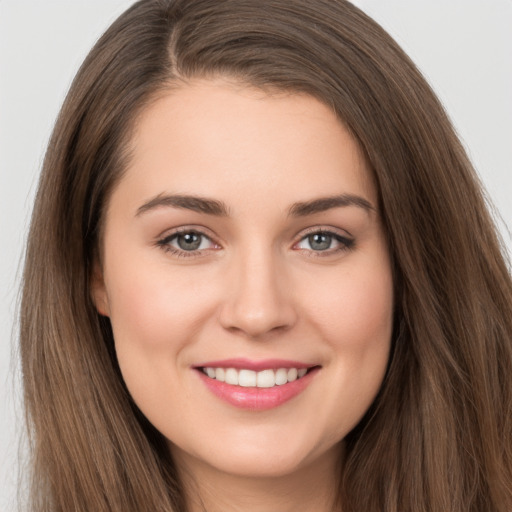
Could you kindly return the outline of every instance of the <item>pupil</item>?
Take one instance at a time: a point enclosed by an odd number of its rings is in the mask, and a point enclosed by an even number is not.
[[[184,233],[186,234],[179,235],[177,240],[180,248],[184,250],[189,251],[198,249],[201,243],[201,236],[196,233]]]
[[[321,233],[317,233],[309,236],[308,240],[312,249],[321,251],[329,249],[331,245],[332,237],[329,235]]]

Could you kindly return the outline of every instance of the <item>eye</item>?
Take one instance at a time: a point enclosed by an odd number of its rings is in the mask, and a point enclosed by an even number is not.
[[[179,249],[187,251],[193,251],[206,248],[208,244],[208,239],[203,235],[199,233],[195,232],[189,232],[187,233],[182,233],[175,235],[173,239],[169,243],[172,245],[174,242],[178,247]]]
[[[319,231],[312,232],[303,237],[295,246],[296,249],[318,252],[324,252],[329,254],[340,251],[347,250],[353,247],[354,243],[353,239],[341,235],[330,231],[318,230]]]
[[[183,230],[167,236],[157,242],[157,245],[161,247],[166,251],[173,253],[179,256],[191,256],[201,251],[205,250],[218,248],[219,246],[212,241],[210,237],[196,230]]]

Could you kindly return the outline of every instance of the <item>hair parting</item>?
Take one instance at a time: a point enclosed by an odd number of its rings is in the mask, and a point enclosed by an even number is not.
[[[109,198],[130,158],[130,138],[139,116],[154,99],[197,78],[229,80],[268,92],[309,94],[331,107],[357,140],[370,164],[379,194],[379,207],[394,265],[396,309],[392,354],[384,384],[370,410],[347,438],[345,458],[340,479],[340,500],[344,512],[482,512],[512,511],[512,287],[510,273],[478,179],[440,103],[416,67],[385,31],[352,4],[343,0],[141,0],[128,9],[98,41],[79,70],[60,113],[45,158],[31,224],[24,271],[20,320],[20,337],[26,411],[33,461],[32,512],[105,511],[186,512],[182,478],[170,457],[163,438],[135,406],[120,376],[109,320],[96,312],[90,296],[90,283],[101,257],[102,224]]]

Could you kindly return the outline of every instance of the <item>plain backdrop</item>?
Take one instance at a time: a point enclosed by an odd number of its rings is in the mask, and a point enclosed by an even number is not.
[[[23,457],[19,442],[23,428],[16,344],[15,318],[22,252],[34,193],[45,148],[58,110],[74,74],[87,52],[106,27],[133,2],[122,0],[0,0],[0,511],[15,511],[16,484]],[[512,0],[353,0],[356,4],[384,26],[404,48],[418,65],[442,100],[460,135],[496,207],[501,232],[510,251],[512,240],[506,225],[512,226],[512,202],[508,199],[512,191]]]

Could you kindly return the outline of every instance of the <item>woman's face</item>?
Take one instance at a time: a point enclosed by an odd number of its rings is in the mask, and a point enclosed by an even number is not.
[[[199,81],[163,96],[148,107],[138,121],[131,143],[132,157],[123,178],[113,192],[106,213],[101,266],[92,285],[97,309],[111,319],[120,369],[132,398],[151,423],[168,439],[172,455],[192,468],[199,465],[230,474],[258,476],[286,475],[306,466],[338,458],[343,438],[358,423],[378,393],[388,361],[393,313],[393,286],[387,244],[377,209],[377,195],[366,161],[351,135],[324,104],[306,95],[270,94],[221,80]]]

